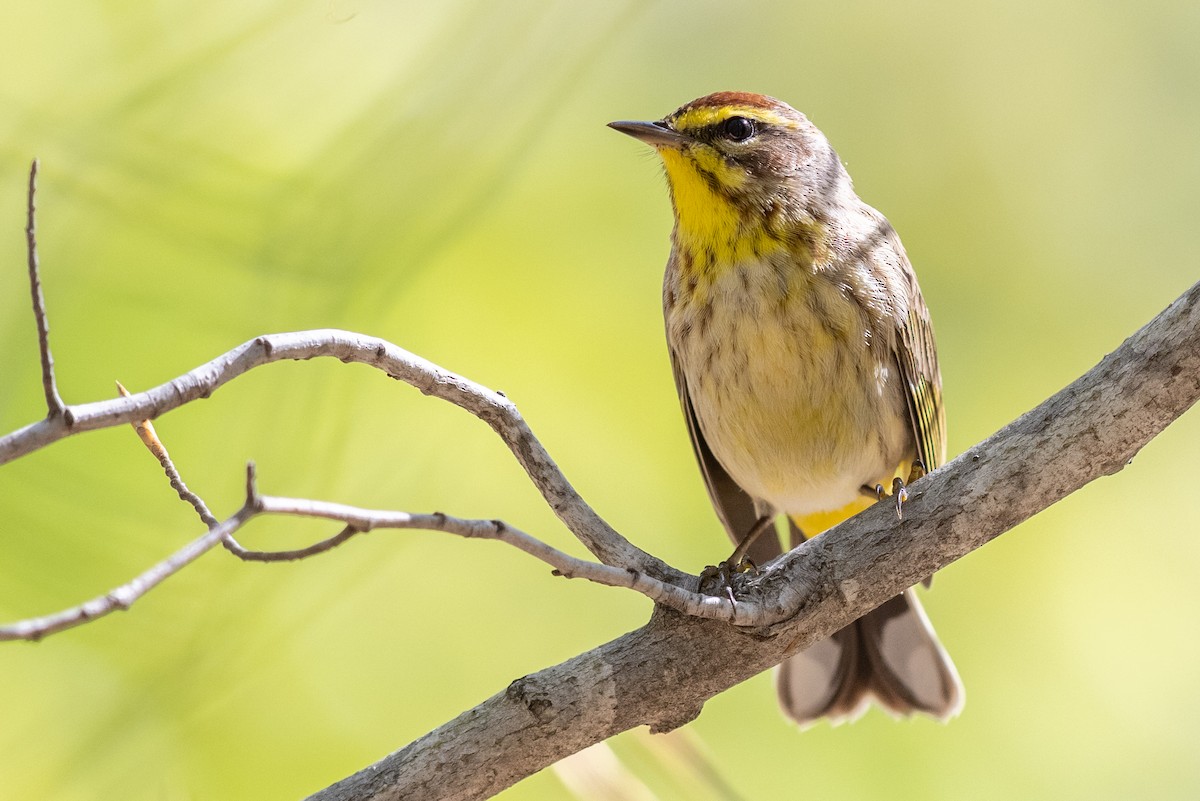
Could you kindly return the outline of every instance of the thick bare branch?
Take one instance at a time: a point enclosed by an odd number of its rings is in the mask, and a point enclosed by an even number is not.
[[[759,599],[765,608],[799,610],[783,622],[768,628],[744,629],[661,610],[642,628],[563,663],[514,681],[507,689],[368,768],[313,795],[309,801],[483,799],[570,754],[639,724],[663,731],[694,718],[706,700],[822,638],[1092,480],[1121,471],[1138,450],[1200,398],[1200,284],[1196,285],[1087,374],[1012,424],[913,485],[906,517],[898,522],[892,509],[881,503],[790,552],[740,589],[740,597]]]
[[[193,400],[206,397],[231,379],[268,362],[324,356],[368,364],[433,396],[454,403],[488,423],[506,443],[554,511],[603,564],[574,559],[500,522],[387,512],[257,495],[250,472],[244,509],[127,584],[68,611],[0,628],[0,639],[35,639],[122,608],[213,547],[258,513],[299,514],[339,520],[347,525],[340,534],[303,550],[271,554],[241,550],[250,559],[300,558],[330,549],[359,532],[378,527],[426,528],[505,541],[555,566],[558,572],[636,589],[663,603],[647,626],[561,665],[518,680],[496,696],[371,767],[313,796],[319,799],[484,798],[562,757],[638,724],[668,731],[697,715],[705,700],[805,647],[1097,477],[1117,472],[1153,437],[1200,398],[1200,283],[1080,380],[953,462],[910,487],[909,515],[902,521],[881,504],[777,560],[756,577],[739,576],[737,607],[679,589],[695,581],[632,545],[603,521],[577,494],[506,398],[379,339],[331,329],[259,337],[166,384],[126,398],[64,407],[56,389],[38,273],[34,215],[35,164],[30,176],[28,239],[31,283],[49,416],[0,439],[0,465],[72,434],[127,423],[153,433],[147,421]],[[665,609],[665,605],[689,611],[688,617]]]

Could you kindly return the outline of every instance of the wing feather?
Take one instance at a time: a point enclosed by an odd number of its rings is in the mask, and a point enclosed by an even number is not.
[[[907,314],[898,321],[895,355],[896,362],[903,382],[904,394],[910,417],[918,457],[928,472],[943,464],[946,457],[946,427],[940,375],[932,325],[928,308],[921,294],[913,273],[910,269],[905,272],[908,294]],[[901,249],[897,255],[907,264],[907,257]]]

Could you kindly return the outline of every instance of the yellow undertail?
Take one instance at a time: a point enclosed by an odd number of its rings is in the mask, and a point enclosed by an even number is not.
[[[810,539],[833,527],[876,503],[877,498],[864,494],[840,509],[817,512],[804,515],[794,515],[790,516],[806,537]],[[900,477],[906,482],[912,482],[919,474],[913,475],[911,464],[906,461],[897,468],[895,475]],[[885,498],[891,490],[891,478],[885,482],[881,482],[885,488]]]

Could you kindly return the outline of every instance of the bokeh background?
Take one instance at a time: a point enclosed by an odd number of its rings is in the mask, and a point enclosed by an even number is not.
[[[983,438],[1082,373],[1197,279],[1200,193],[1200,6],[1193,2],[845,2],[418,3],[360,0],[134,3],[5,3],[0,19],[0,421],[6,432],[41,417],[41,387],[24,271],[24,182],[30,157],[42,158],[40,248],[62,393],[70,403],[112,397],[114,378],[137,391],[169,379],[259,333],[337,326],[383,337],[510,395],[582,494],[628,537],[679,566],[696,571],[727,551],[692,461],[665,358],[658,297],[671,214],[653,154],[603,126],[615,118],[657,118],[689,99],[721,88],[769,92],[804,110],[833,140],[864,198],[891,217],[916,265],[937,324],[954,454]],[[363,767],[528,674],[643,624],[650,605],[628,592],[563,581],[508,547],[429,533],[377,533],[304,564],[247,565],[214,551],[126,612],[38,643],[0,645],[0,797],[15,799],[293,799]],[[640,784],[627,798],[1194,799],[1200,794],[1198,451],[1200,416],[1191,412],[1116,477],[1099,481],[941,573],[925,601],[968,686],[968,705],[953,724],[892,720],[874,710],[855,725],[796,732],[776,713],[770,676],[762,675],[713,700],[680,740],[626,733],[593,761]],[[240,505],[243,463],[257,461],[263,491],[371,506],[502,518],[580,554],[486,425],[364,367],[315,362],[265,367],[157,423],[186,479],[222,517]],[[56,611],[116,586],[202,531],[127,427],[67,440],[0,469],[0,617],[7,621]],[[503,799],[614,798],[575,771],[545,771],[505,792]],[[333,532],[329,526],[266,520],[243,533],[249,545],[293,548]]]

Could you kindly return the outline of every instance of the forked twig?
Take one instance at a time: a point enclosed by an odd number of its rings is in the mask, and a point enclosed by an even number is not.
[[[191,490],[186,484],[157,433],[152,421],[144,419],[130,423],[140,439],[150,452],[158,461],[178,497],[192,507],[206,526],[211,529],[220,524],[201,497]],[[230,532],[222,541],[223,546],[233,554],[248,560],[253,559],[255,553],[244,548]],[[117,380],[116,384],[120,397],[129,398],[132,394]]]
[[[611,566],[571,556],[500,520],[469,519],[455,517],[438,512],[423,514],[389,510],[373,510],[336,503],[304,499],[258,495],[255,489],[254,468],[250,464],[248,476],[249,497],[247,502],[253,513],[326,519],[344,523],[347,527],[342,533],[302,551],[280,552],[267,561],[300,558],[329,550],[357,533],[364,533],[377,529],[407,529],[439,531],[471,539],[495,540],[509,544],[551,566],[555,575],[571,578],[581,578],[604,585],[632,589],[659,603],[698,617],[725,620],[738,625],[764,625],[772,622],[766,610],[756,603],[739,601],[735,606],[725,599],[692,592],[635,570]]]
[[[253,518],[262,515],[281,515],[332,520],[344,523],[346,527],[335,536],[300,550],[265,552],[243,550],[245,561],[291,561],[326,552],[356,535],[376,529],[411,529],[441,531],[467,538],[497,540],[513,546],[553,567],[553,574],[569,578],[581,578],[609,586],[630,588],[661,604],[698,617],[726,620],[737,625],[760,625],[773,622],[764,606],[744,600],[734,606],[725,599],[694,593],[634,570],[614,567],[573,557],[502,521],[457,518],[440,513],[421,514],[369,509],[313,500],[259,495],[254,463],[247,465],[246,498],[243,507],[228,519],[209,529],[207,533],[130,581],[101,596],[54,614],[0,626],[0,640],[39,640],[48,635],[130,607],[136,600],[203,554],[230,538]]]
[[[437,528],[470,537],[501,539],[490,529],[506,525],[498,521],[464,521],[438,513],[423,516],[389,512],[371,512],[351,507],[299,499],[263,498],[257,494],[254,482],[254,467],[250,465],[247,503],[257,511],[347,521],[347,525],[337,534],[300,549],[267,551],[251,550],[239,544],[230,532],[223,541],[226,548],[244,561],[274,562],[296,561],[329,551],[347,541],[355,535],[376,528]],[[193,507],[201,519],[210,529],[220,525],[201,497],[188,488],[151,421],[143,420],[132,424],[141,441],[158,461],[179,497]],[[130,397],[128,390],[118,381],[116,385],[121,397]],[[541,543],[530,536],[533,542]]]
[[[647,573],[677,585],[690,581],[688,574],[674,568],[632,544],[592,509],[573,487],[508,398],[384,340],[346,331],[328,329],[259,336],[165,384],[122,398],[68,406],[63,419],[45,419],[0,437],[0,465],[71,435],[122,424],[136,424],[212,394],[223,385],[254,368],[273,362],[327,357],[368,365],[429,395],[450,402],[487,423],[505,443],[546,502],[570,531],[603,563]]]

